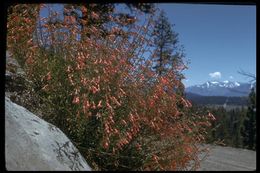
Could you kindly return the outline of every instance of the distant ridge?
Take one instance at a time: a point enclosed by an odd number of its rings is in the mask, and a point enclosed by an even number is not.
[[[185,97],[193,103],[200,105],[225,105],[223,104],[229,105],[246,106],[248,102],[248,100],[247,96],[237,97],[216,96],[204,96],[197,94],[187,92]]]
[[[192,93],[197,94],[203,96],[218,96],[235,97],[248,96],[251,90],[251,88],[256,86],[256,83],[249,83],[235,82],[227,81],[227,80],[222,82],[218,81],[208,81],[200,85],[196,85],[188,87],[184,90],[188,93]]]

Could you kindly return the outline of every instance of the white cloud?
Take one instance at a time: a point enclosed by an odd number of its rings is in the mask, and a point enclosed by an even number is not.
[[[219,72],[215,72],[213,73],[209,73],[209,75],[211,78],[220,79],[221,77],[221,73]]]
[[[230,79],[234,79],[234,77],[233,76],[229,76]]]

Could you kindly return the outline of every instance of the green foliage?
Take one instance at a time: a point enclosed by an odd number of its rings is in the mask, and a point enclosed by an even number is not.
[[[210,143],[216,143],[216,144],[228,146],[240,148],[245,148],[245,146],[242,141],[243,140],[243,136],[241,134],[241,130],[243,129],[244,125],[243,126],[244,119],[246,115],[247,110],[244,108],[233,108],[229,110],[228,110],[223,107],[213,107],[209,108],[209,106],[207,109],[215,116],[216,120],[212,122],[212,127],[209,131],[208,135],[207,136],[207,142]],[[206,108],[199,105],[196,109],[202,110],[206,111]]]
[[[231,108],[227,109],[221,106],[217,107],[212,106],[208,108],[216,118],[216,121],[212,122],[212,128],[207,136],[207,143],[213,143],[235,147],[241,148],[245,148],[255,150],[256,148],[256,94],[253,88],[250,93],[248,98],[243,98],[248,101],[248,107],[246,108],[242,107],[240,108]],[[202,111],[201,114],[207,112],[206,107],[201,106],[194,106],[193,111]],[[213,97],[221,99],[223,97]],[[204,97],[207,98],[213,98],[211,97]]]
[[[256,94],[254,90],[254,88],[252,88],[251,92],[249,95],[249,102],[247,112],[244,120],[243,127],[241,130],[241,133],[243,137],[243,144],[246,148],[255,150],[256,148]]]
[[[152,33],[151,34],[153,41],[152,45],[153,49],[153,53],[150,58],[151,58],[153,69],[159,76],[169,75],[169,73],[170,73],[174,74],[174,78],[175,78],[181,81],[184,77],[182,73],[182,71],[187,68],[186,67],[183,61],[184,56],[183,49],[179,44],[178,35],[177,33],[173,31],[172,26],[168,20],[164,11],[161,11],[158,18],[155,22],[155,25]],[[184,92],[184,85],[175,90],[177,93],[183,96]]]
[[[135,15],[131,14],[133,11],[137,11],[147,13],[152,13],[154,10],[154,5],[150,3],[126,3],[126,8],[127,6],[130,11],[130,13],[117,12],[115,11],[116,5],[115,3],[100,3],[96,4],[90,3],[84,3],[80,4],[66,4],[64,7],[64,16],[70,16],[75,17],[75,19],[83,32],[82,31],[82,35],[81,40],[85,40],[86,36],[88,38],[92,37],[90,33],[84,33],[85,28],[91,27],[95,27],[99,29],[100,29],[102,36],[105,37],[109,35],[111,26],[117,24],[122,28],[124,27],[128,27],[136,22]],[[119,32],[118,35],[122,35],[122,32]],[[111,21],[112,18],[115,18],[116,20]],[[127,22],[127,21],[131,21],[132,22]]]
[[[190,160],[194,160],[198,164],[198,155],[200,150],[196,145],[204,141],[205,128],[210,126],[209,119],[215,116],[201,115],[189,112],[192,105],[177,91],[183,89],[183,85],[175,72],[180,72],[179,63],[174,61],[170,72],[159,76],[151,70],[151,64],[142,57],[150,40],[146,40],[145,35],[152,26],[149,18],[145,26],[136,26],[125,32],[127,36],[118,38],[118,30],[122,29],[121,25],[112,26],[109,34],[106,38],[101,34],[104,29],[94,24],[86,24],[82,27],[78,27],[79,23],[72,18],[67,21],[59,21],[55,12],[51,12],[46,21],[38,27],[35,33],[35,27],[25,29],[14,22],[15,14],[23,19],[17,12],[11,16],[8,23],[10,31],[9,46],[10,50],[33,49],[24,56],[15,50],[17,58],[23,58],[27,75],[33,83],[35,91],[48,106],[48,110],[44,115],[44,119],[58,126],[75,144],[92,168],[96,170],[180,170],[185,169]],[[102,20],[102,16],[109,14],[97,14],[90,9],[99,5],[93,4],[87,7],[78,6],[82,12],[90,12],[93,18]],[[30,43],[16,49],[15,46],[22,46],[15,42],[24,41],[19,39],[23,33],[33,33],[28,41]],[[83,39],[79,39],[78,35],[83,36],[90,34]],[[16,29],[24,32],[15,33]],[[26,5],[25,11],[31,5]],[[18,12],[20,6],[16,5]],[[44,37],[40,40],[40,35]]]
[[[153,37],[153,45],[154,49],[153,60],[154,65],[153,67],[158,74],[160,75],[164,75],[168,73],[173,67],[175,72],[180,72],[178,71],[182,70],[177,68],[182,68],[183,63],[182,59],[184,55],[178,49],[178,34],[172,30],[172,26],[169,22],[164,11],[161,11],[161,12],[158,18],[155,22],[154,30],[153,31],[151,36]]]

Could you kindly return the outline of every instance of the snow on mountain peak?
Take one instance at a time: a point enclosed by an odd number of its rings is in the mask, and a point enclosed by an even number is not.
[[[208,81],[203,84],[199,85],[198,84],[194,86],[196,87],[201,88],[221,87],[229,88],[240,87],[241,85],[245,85],[244,84],[236,81],[232,82],[234,81],[223,80],[225,81]]]
[[[241,85],[237,82],[235,82],[235,86],[239,86]]]
[[[225,81],[208,81],[202,84],[188,87],[186,91],[189,92],[201,95],[208,96],[247,96],[250,91],[250,84],[252,89],[253,86],[252,83],[242,83],[242,82],[223,80]]]
[[[230,83],[228,82],[230,81],[227,80],[223,81],[223,83]]]
[[[220,82],[214,81],[210,82],[213,84],[218,84]]]
[[[209,87],[209,82],[206,82],[207,86],[208,89]]]

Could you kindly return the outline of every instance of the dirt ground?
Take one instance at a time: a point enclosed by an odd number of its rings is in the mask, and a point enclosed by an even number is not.
[[[207,145],[210,149],[209,155],[201,162],[201,166],[199,170],[200,171],[249,171],[256,170],[256,151],[249,150],[237,148],[227,147],[218,146],[212,145]],[[202,159],[205,154],[200,156]]]

